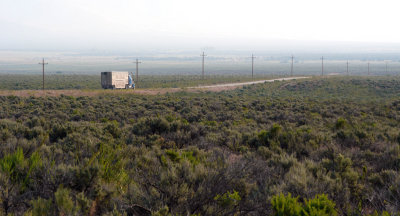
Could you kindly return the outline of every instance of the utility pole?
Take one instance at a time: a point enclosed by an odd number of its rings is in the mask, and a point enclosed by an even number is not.
[[[254,57],[253,53],[251,59],[252,57],[252,80],[254,76],[254,59],[257,57]]]
[[[349,64],[348,59],[346,65],[347,63],[347,76],[349,76]]]
[[[292,54],[291,59],[291,77],[293,77],[293,61],[294,57]]]
[[[370,75],[370,62],[368,62],[368,75]]]
[[[322,61],[322,77],[324,74],[324,59],[323,55],[321,59]]]
[[[136,61],[132,63],[136,63],[136,73],[135,88],[139,87],[138,86],[139,72],[139,63],[143,63],[141,62],[136,58]]]
[[[205,53],[203,52],[201,56],[202,56],[202,79],[204,79],[204,57],[208,55],[203,54]]]
[[[45,87],[45,83],[44,72],[45,65],[49,64],[47,63],[45,63],[44,58],[43,58],[41,63],[37,63],[42,65],[42,72],[43,78],[42,76],[43,80],[43,84],[42,88],[44,92]]]

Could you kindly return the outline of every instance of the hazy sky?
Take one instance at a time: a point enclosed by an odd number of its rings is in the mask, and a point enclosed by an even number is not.
[[[0,49],[35,49],[43,47],[53,49],[96,49],[160,47],[167,48],[177,47],[234,46],[248,47],[272,43],[277,40],[302,41],[336,41],[361,42],[400,43],[399,10],[400,2],[393,0],[259,0],[103,0],[0,0]]]

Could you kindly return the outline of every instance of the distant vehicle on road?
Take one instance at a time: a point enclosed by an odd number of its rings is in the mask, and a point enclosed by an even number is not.
[[[135,84],[131,74],[128,73],[130,72],[124,71],[112,71],[110,72],[101,72],[101,82],[102,88],[107,89],[135,89]]]

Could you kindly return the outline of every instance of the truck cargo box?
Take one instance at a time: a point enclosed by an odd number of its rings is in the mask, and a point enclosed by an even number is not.
[[[128,88],[128,77],[129,73],[128,72],[116,71],[112,71],[110,72],[101,72],[101,82],[102,88],[107,89],[123,89]]]

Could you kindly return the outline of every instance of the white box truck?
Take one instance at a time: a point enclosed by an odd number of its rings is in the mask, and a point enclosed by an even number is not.
[[[121,71],[112,71],[110,72],[101,72],[101,82],[102,88],[107,89],[124,89],[135,88],[132,77],[129,74],[129,72]]]

